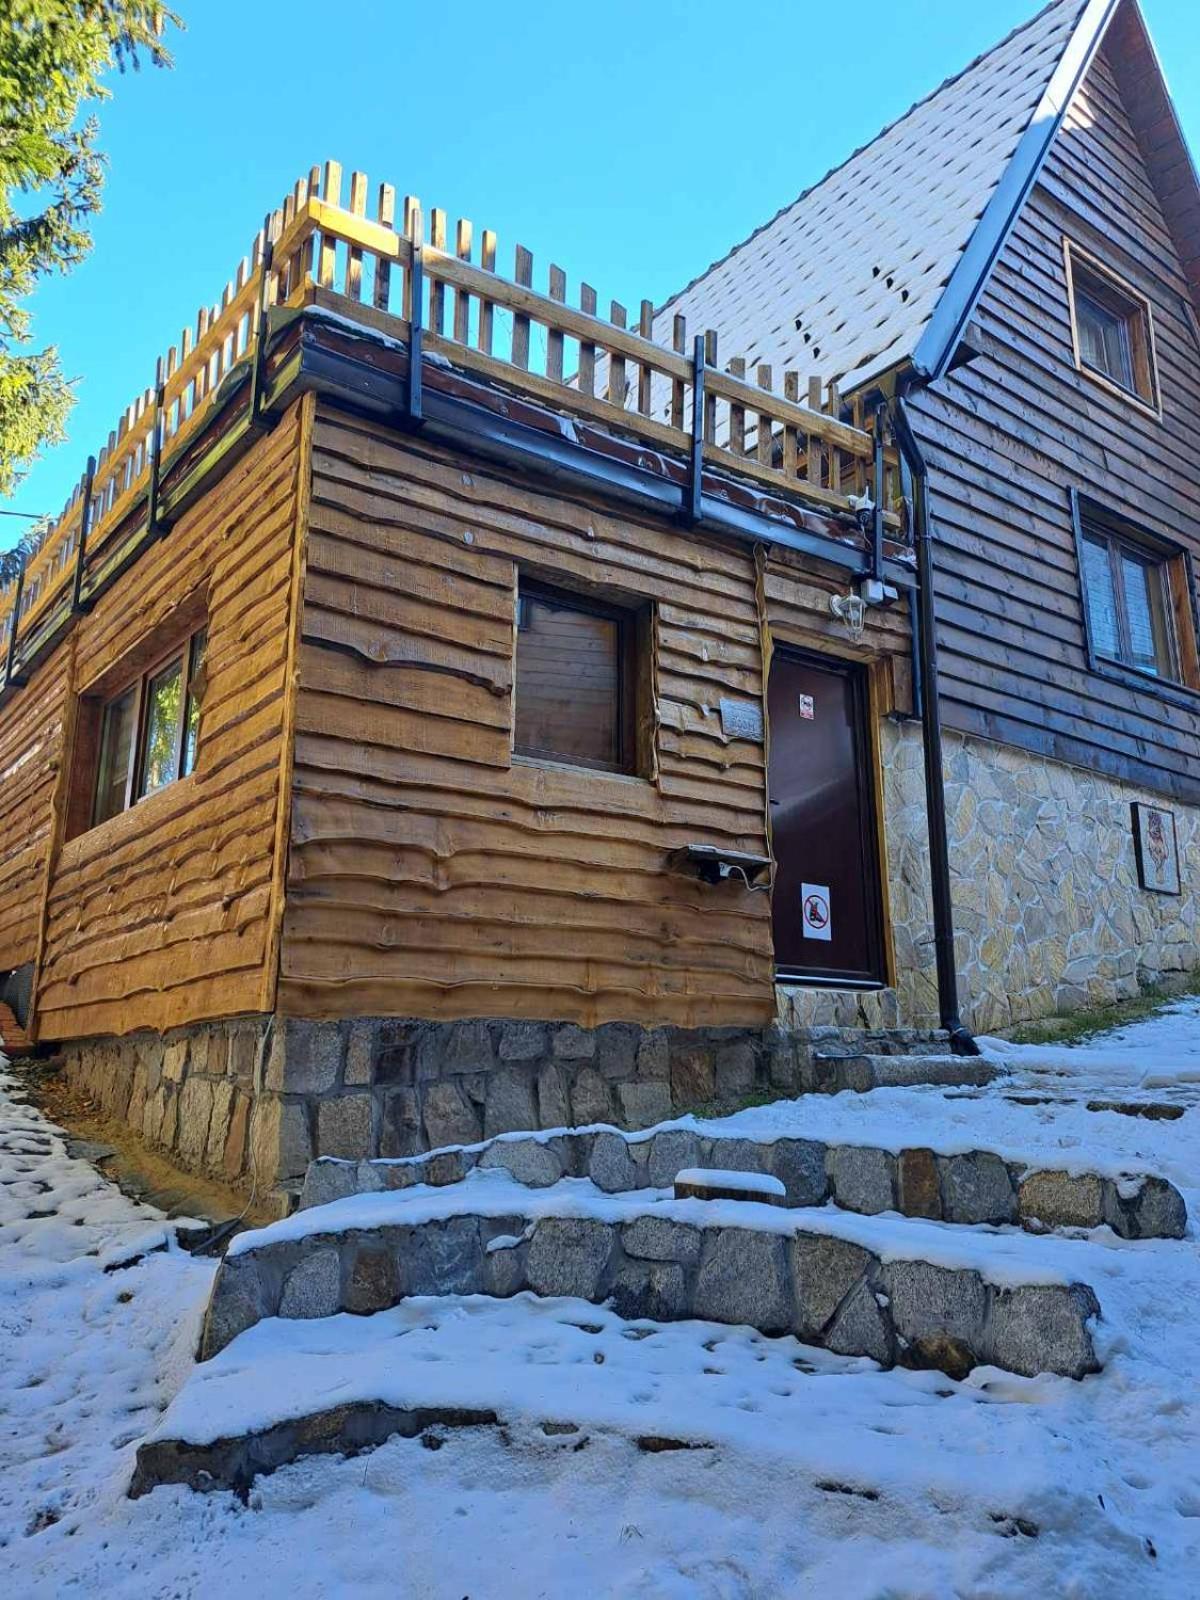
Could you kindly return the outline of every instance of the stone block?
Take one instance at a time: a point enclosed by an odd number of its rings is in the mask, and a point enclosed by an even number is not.
[[[819,1234],[801,1234],[789,1241],[788,1252],[794,1301],[792,1329],[801,1339],[818,1342],[841,1305],[875,1260],[867,1250],[849,1241]]]
[[[699,1261],[703,1239],[702,1230],[687,1224],[652,1215],[643,1215],[624,1225],[621,1236],[622,1246],[628,1256],[645,1260],[677,1262],[685,1266],[693,1266]]]
[[[611,1294],[611,1303],[617,1315],[627,1320],[648,1319],[659,1321],[679,1320],[689,1315],[690,1308],[684,1271],[678,1263],[666,1261],[633,1261],[624,1263],[614,1278]]]
[[[589,1176],[595,1185],[606,1192],[620,1192],[641,1187],[645,1181],[644,1170],[635,1165],[628,1141],[615,1132],[601,1132],[593,1141],[589,1166]]]
[[[203,1324],[198,1359],[209,1360],[239,1334],[265,1317],[274,1314],[274,1308],[268,1301],[257,1260],[249,1254],[225,1258],[219,1266]]]
[[[741,1039],[724,1045],[717,1050],[715,1060],[715,1091],[718,1098],[727,1101],[741,1100],[753,1092],[756,1082],[756,1060],[754,1048],[749,1039]]]
[[[616,1091],[623,1126],[633,1130],[645,1129],[670,1118],[672,1110],[669,1085],[662,1082],[631,1082],[617,1082]]]
[[[700,1106],[711,1102],[715,1093],[715,1067],[712,1049],[704,1044],[681,1043],[672,1048],[670,1063],[670,1078],[672,1101],[677,1108]]]
[[[228,1067],[227,1055],[223,1058],[213,1042],[217,1039],[223,1040],[223,1035],[214,1033],[212,1024],[200,1024],[188,1035],[189,1071],[202,1076],[220,1077],[226,1074]],[[166,1051],[178,1036],[173,1034],[164,1039],[162,1050],[158,1053],[160,1074],[165,1066]]]
[[[498,1052],[501,1061],[529,1061],[539,1059],[547,1053],[547,1029],[544,1024],[530,1021],[504,1021],[500,1026]]]
[[[514,1067],[506,1067],[492,1073],[488,1078],[484,1118],[484,1138],[491,1138],[504,1132],[536,1130],[539,1125],[534,1092],[534,1079],[530,1071]]]
[[[182,1082],[187,1071],[189,1058],[189,1040],[185,1038],[175,1040],[164,1048],[162,1063],[162,1075],[167,1081],[178,1083]]]
[[[1145,1176],[1130,1180],[1106,1180],[1104,1184],[1104,1219],[1120,1237],[1132,1239],[1164,1238],[1177,1239],[1184,1237],[1187,1221],[1186,1205],[1180,1192],[1170,1183],[1159,1177]]]
[[[988,1332],[991,1358],[995,1364],[1028,1377],[1047,1372],[1078,1379],[1100,1369],[1087,1322],[1100,1311],[1092,1290],[1081,1284],[1067,1286],[1025,1286],[995,1291]]]
[[[342,1300],[343,1310],[359,1314],[371,1314],[396,1304],[400,1297],[400,1280],[396,1256],[392,1250],[368,1240],[358,1240],[350,1248],[350,1260]]]
[[[866,1355],[886,1367],[893,1363],[893,1342],[891,1324],[885,1308],[866,1280],[861,1280],[853,1289],[835,1316],[824,1341],[826,1347],[838,1355]]]
[[[784,1240],[780,1236],[732,1228],[707,1233],[693,1296],[693,1313],[696,1317],[724,1323],[747,1324],[765,1332],[785,1332],[792,1324],[792,1308]]]
[[[669,1082],[670,1074],[670,1056],[669,1037],[664,1029],[655,1029],[642,1034],[638,1044],[636,1062],[636,1074],[639,1080]]]
[[[549,1187],[564,1176],[563,1164],[558,1154],[545,1143],[530,1139],[500,1139],[484,1150],[479,1160],[480,1169],[500,1168],[508,1171],[517,1182],[533,1188]]]
[[[227,1134],[221,1160],[223,1172],[227,1179],[234,1180],[241,1175],[246,1163],[249,1123],[252,1101],[250,1095],[235,1090],[234,1103],[230,1114]]]
[[[793,1208],[822,1205],[828,1193],[828,1178],[825,1161],[826,1147],[818,1141],[799,1139],[780,1139],[765,1147],[766,1170],[784,1182],[787,1204]]]
[[[461,1148],[452,1148],[432,1154],[420,1165],[421,1181],[433,1187],[448,1186],[462,1181],[475,1164],[474,1156],[469,1158]]]
[[[671,1187],[679,1171],[700,1165],[702,1161],[702,1140],[696,1132],[684,1129],[669,1129],[656,1133],[648,1143],[649,1155],[644,1178],[640,1181],[647,1182],[649,1187],[660,1189]]]
[[[397,1087],[383,1091],[380,1119],[380,1155],[389,1158],[404,1157],[417,1154],[424,1146],[417,1092],[413,1087]]]
[[[886,1264],[881,1273],[884,1290],[889,1299],[892,1325],[903,1341],[898,1357],[905,1365],[936,1368],[955,1378],[964,1377],[984,1356],[987,1345],[985,1326],[989,1299],[988,1291],[979,1274],[971,1270],[953,1270],[918,1261],[899,1261]]]
[[[609,1085],[593,1067],[585,1066],[576,1073],[571,1085],[572,1124],[577,1127],[612,1122],[612,1112]]]
[[[373,1103],[368,1093],[338,1095],[317,1105],[317,1154],[351,1159],[373,1155],[372,1137]]]
[[[328,1159],[311,1161],[305,1175],[300,1202],[300,1210],[327,1204],[359,1191],[362,1186],[359,1181],[357,1164]]]
[[[602,1075],[610,1081],[626,1079],[635,1074],[640,1030],[628,1024],[615,1023],[603,1025],[595,1031],[595,1065]]]
[[[288,1019],[281,1028],[277,1025],[276,1044],[282,1043],[282,1050],[272,1049],[266,1087],[295,1094],[323,1094],[338,1086],[342,1062],[343,1040],[339,1027],[335,1022]],[[283,1081],[275,1081],[281,1071]]]
[[[572,1061],[593,1060],[596,1050],[596,1036],[594,1031],[582,1028],[573,1024],[566,1024],[555,1029],[552,1038],[552,1053],[556,1059]]]
[[[461,1073],[488,1072],[494,1067],[496,1058],[490,1028],[486,1021],[477,1020],[457,1022],[451,1025],[447,1034],[443,1026],[441,1034],[442,1052],[439,1075],[451,1075]]]
[[[451,1145],[476,1143],[482,1135],[478,1112],[457,1082],[452,1080],[427,1084],[423,1097],[423,1111],[426,1140],[429,1148]]]
[[[593,1301],[601,1299],[607,1287],[607,1268],[613,1252],[615,1229],[609,1224],[593,1220],[548,1218],[535,1225],[529,1246],[526,1267],[529,1286],[536,1294],[572,1296]]]
[[[205,1165],[210,1168],[222,1168],[225,1148],[229,1132],[230,1121],[237,1092],[235,1084],[226,1078],[212,1082],[212,1104],[209,1127],[209,1132],[205,1153]]]
[[[284,1318],[310,1319],[334,1315],[340,1308],[341,1265],[338,1246],[326,1245],[313,1248],[306,1242],[306,1252],[285,1277],[277,1315]]]
[[[925,1148],[909,1148],[899,1152],[896,1161],[897,1198],[899,1211],[906,1216],[939,1219],[943,1217],[937,1164],[932,1150]]]
[[[262,1088],[256,1077],[258,1071],[261,1037],[257,1026],[233,1026],[222,1043],[225,1050],[226,1073],[240,1086],[248,1091]],[[278,1048],[282,1029],[277,1025],[273,1035],[273,1048]],[[216,1047],[215,1036],[209,1046],[210,1068]]]
[[[213,1083],[206,1079],[187,1077],[181,1086],[179,1094],[179,1120],[177,1147],[183,1163],[194,1170],[203,1167],[208,1143],[213,1104]]]
[[[379,1029],[378,1022],[369,1019],[354,1021],[348,1026],[343,1081],[347,1087],[363,1087],[372,1085]]]
[[[403,1293],[407,1295],[439,1295],[479,1293],[483,1291],[482,1251],[479,1219],[471,1216],[458,1216],[406,1230],[396,1252]]]
[[[773,1024],[764,1035],[764,1063],[767,1081],[771,1089],[782,1095],[796,1095],[804,1085],[802,1056],[807,1060],[807,1054],[793,1032]]]
[[[436,1035],[432,1025],[416,1022],[401,1022],[387,1021],[380,1025],[375,1045],[375,1082],[382,1085],[411,1087],[437,1077],[440,1054]]]
[[[1047,1228],[1092,1228],[1100,1226],[1104,1220],[1104,1202],[1102,1180],[1094,1174],[1072,1175],[1063,1171],[1045,1170],[1026,1174],[1020,1183],[1018,1193],[1018,1209],[1022,1222],[1037,1221]]]
[[[1015,1221],[1017,1208],[1015,1189],[1005,1163],[993,1154],[976,1151],[961,1155],[939,1159],[944,1214],[947,1221],[960,1224],[1001,1224]]]
[[[829,1147],[825,1158],[833,1198],[840,1207],[863,1214],[876,1214],[895,1208],[895,1159],[890,1153],[880,1149],[847,1145]]]
[[[499,1243],[494,1239],[485,1250],[483,1258],[483,1293],[499,1298],[507,1298],[523,1291],[527,1283],[526,1267],[527,1249],[522,1230],[506,1237],[519,1241],[513,1244]]]
[[[301,1101],[284,1101],[273,1095],[262,1095],[255,1102],[251,1117],[251,1150],[255,1174],[261,1186],[284,1179],[303,1176],[313,1153],[306,1106]]]
[[[562,1069],[553,1063],[546,1063],[537,1074],[536,1087],[538,1126],[542,1129],[568,1127],[572,1123],[568,1083]]]

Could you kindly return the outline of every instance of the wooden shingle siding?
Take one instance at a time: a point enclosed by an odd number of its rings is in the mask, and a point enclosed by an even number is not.
[[[37,1003],[40,1036],[65,1038],[169,1026],[269,1007],[272,987],[268,961],[277,814],[280,796],[298,486],[304,463],[299,405],[80,622],[75,637],[80,692],[136,651],[140,641],[198,588],[205,594],[209,645],[196,771],[103,824],[63,843],[53,874]]]
[[[59,649],[32,674],[26,687],[16,692],[0,715],[0,972],[34,961],[37,955],[38,931],[52,830],[52,800],[59,766],[67,706],[71,648]]]
[[[1102,53],[1083,84],[984,296],[976,321],[983,355],[912,402],[915,422],[930,461],[939,542],[936,551],[944,716],[948,726],[996,738],[1191,801],[1200,800],[1200,701],[1177,689],[1125,682],[1089,670],[1070,501],[1072,487],[1200,556],[1200,349],[1183,271],[1108,62]],[[1073,359],[1062,244],[1064,233],[1123,275],[1152,305],[1163,420],[1078,373]]]
[[[296,733],[292,837],[280,984],[281,1009],[307,1015],[525,1016],[593,1024],[612,1019],[695,1025],[765,1021],[773,1012],[769,900],[734,886],[711,889],[665,870],[667,851],[693,840],[759,853],[765,848],[763,746],[722,736],[721,697],[762,701],[760,630],[753,554],[562,493],[519,486],[483,462],[465,464],[431,441],[397,436],[320,406],[316,418]],[[655,609],[647,660],[657,712],[652,753],[636,778],[512,758],[514,610],[517,573]]]

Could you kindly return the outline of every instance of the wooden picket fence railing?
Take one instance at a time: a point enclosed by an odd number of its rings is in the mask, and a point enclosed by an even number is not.
[[[6,651],[17,611],[22,635],[74,582],[85,497],[90,499],[85,552],[90,563],[146,490],[153,452],[174,451],[204,425],[223,377],[254,352],[261,318],[275,305],[320,305],[404,338],[412,316],[414,283],[419,283],[423,348],[429,356],[677,456],[691,451],[695,370],[683,317],[674,317],[671,346],[653,340],[653,308],[643,301],[633,330],[625,307],[612,301],[607,320],[598,316],[596,291],[581,283],[578,309],[567,303],[565,273],[551,264],[545,294],[534,289],[532,254],[517,246],[512,280],[496,273],[496,234],[480,233],[477,262],[472,223],[458,221],[451,246],[446,212],[432,210],[426,232],[419,202],[406,196],[397,227],[396,190],[379,184],[373,218],[367,216],[367,178],[351,174],[348,207],[341,206],[342,169],[332,162],[312,168],[268,219],[216,306],[205,308],[158,365],[155,384],[130,406],[59,517],[30,540],[22,579],[0,594],[0,651]],[[774,391],[772,368],[758,364],[751,383],[741,359],[717,366],[717,335],[705,330],[702,429],[704,462],[833,512],[852,512],[870,490],[875,444],[857,401],[846,423],[836,385],[784,372],[782,393]],[[888,450],[883,505],[893,504],[897,466]],[[889,509],[885,520],[893,537],[899,520]]]

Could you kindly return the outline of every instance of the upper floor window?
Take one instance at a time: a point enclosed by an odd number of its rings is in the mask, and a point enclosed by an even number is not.
[[[1064,244],[1076,361],[1080,370],[1157,411],[1158,389],[1151,310],[1148,301],[1109,268],[1068,240]]]
[[[200,628],[100,708],[95,788],[91,816],[92,825],[99,824],[193,770],[195,765],[206,652],[206,631]]]
[[[608,771],[632,773],[636,766],[636,611],[521,580],[519,584],[515,684],[515,754]]]
[[[1194,689],[1200,687],[1191,566],[1184,552],[1135,527],[1099,505],[1076,494],[1077,534],[1088,646],[1093,667],[1121,667]]]

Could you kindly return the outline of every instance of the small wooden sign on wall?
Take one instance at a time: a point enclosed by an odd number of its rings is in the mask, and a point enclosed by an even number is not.
[[[1161,807],[1135,802],[1131,806],[1135,851],[1139,884],[1143,889],[1163,894],[1180,895],[1181,887],[1175,815]]]

